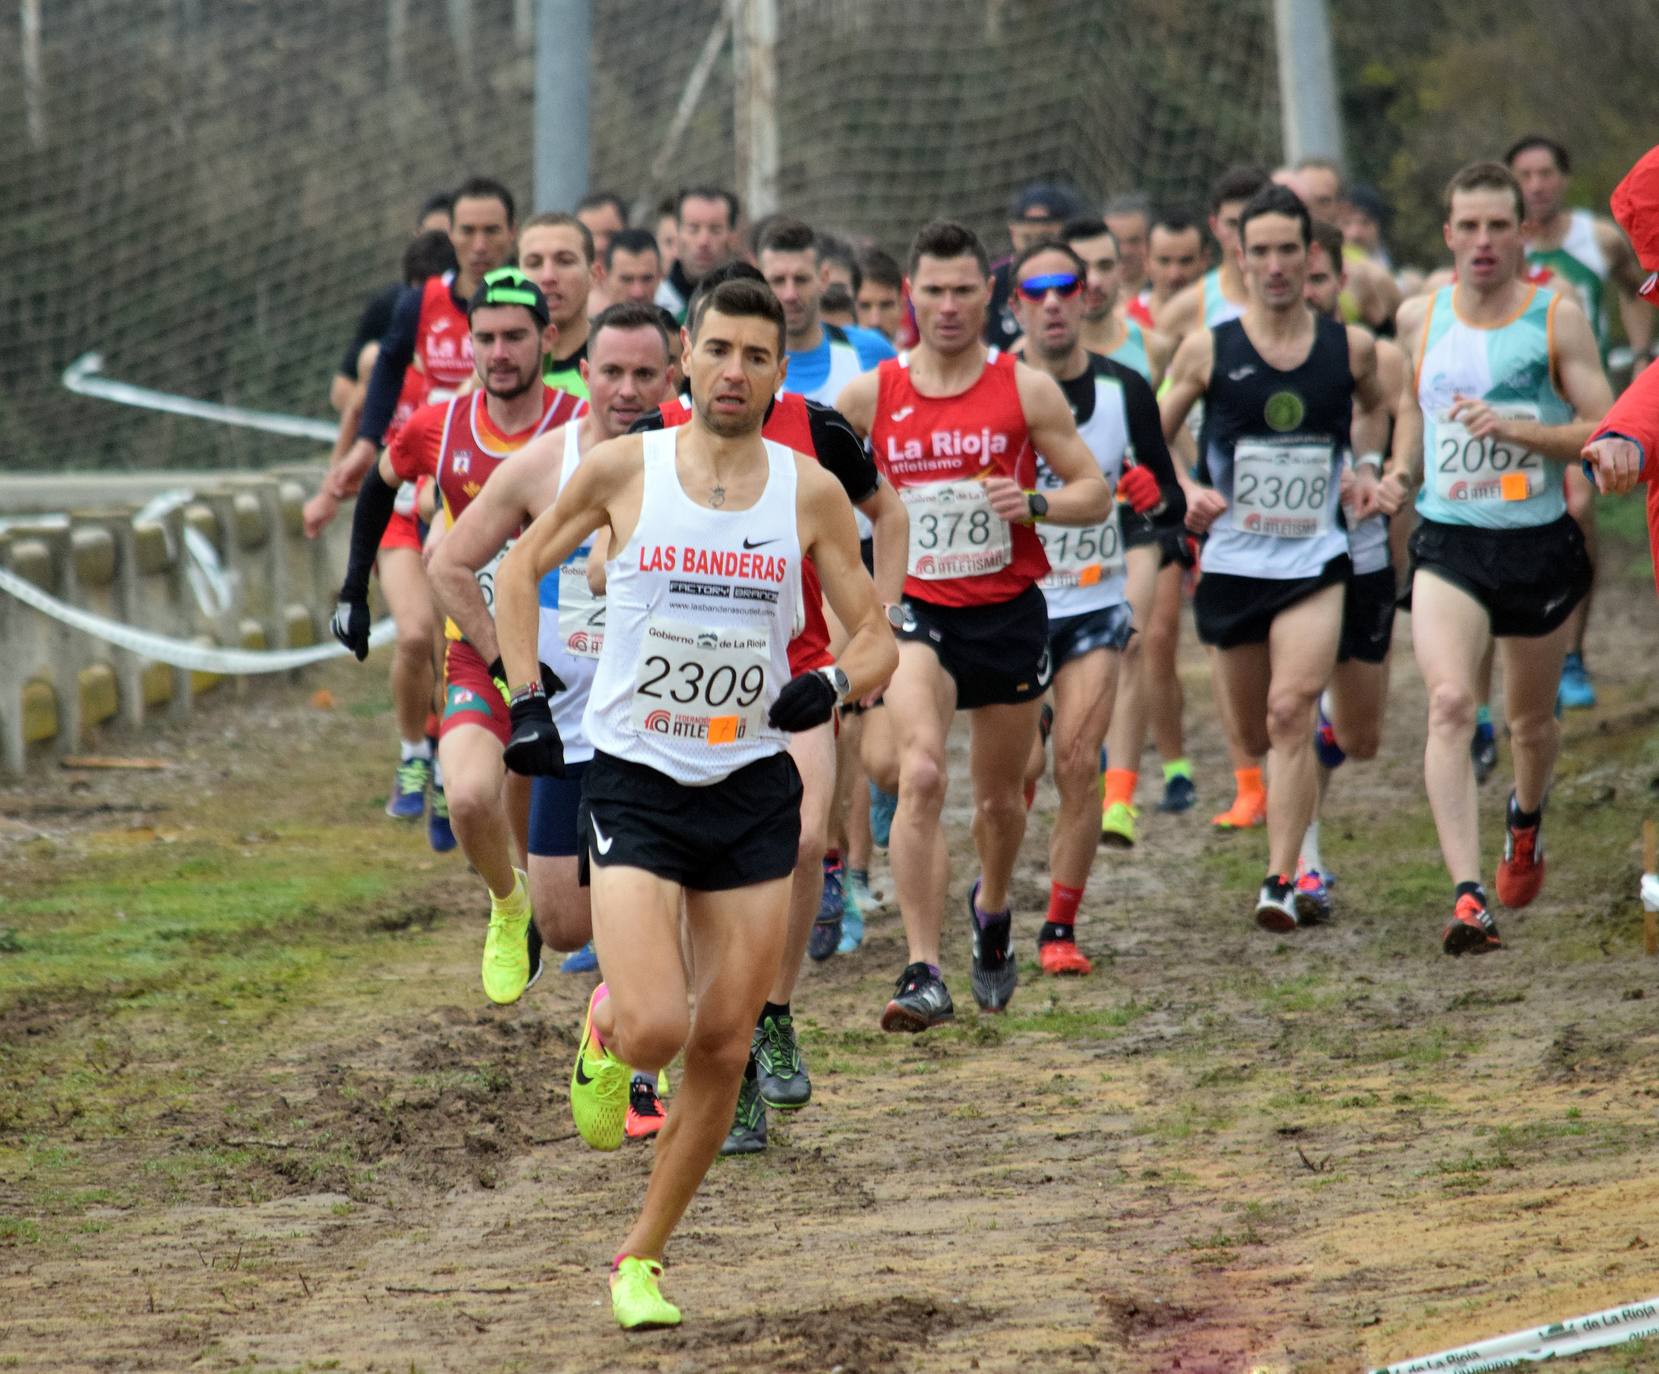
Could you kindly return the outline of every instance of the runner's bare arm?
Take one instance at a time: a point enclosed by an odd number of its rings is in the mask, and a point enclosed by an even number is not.
[[[1158,390],[1173,358],[1177,342],[1173,336],[1157,330],[1147,330],[1142,333],[1151,376],[1149,380],[1154,392]]]
[[[562,455],[563,427],[538,439],[494,471],[434,551],[426,567],[435,599],[486,662],[493,660],[498,652],[493,616],[485,602],[476,575],[542,503],[550,489],[550,462]]]
[[[849,678],[851,700],[861,699],[884,688],[898,663],[897,647],[874,584],[860,559],[857,532],[851,507],[839,483],[814,461],[797,457],[803,551],[813,559],[828,603],[849,636],[836,662]]]
[[[1543,424],[1536,421],[1499,417],[1487,402],[1459,396],[1447,414],[1465,426],[1473,437],[1491,437],[1523,447],[1553,461],[1567,464],[1579,462],[1582,449],[1612,403],[1611,391],[1601,365],[1599,348],[1584,310],[1571,298],[1559,297],[1553,305],[1552,326],[1556,388],[1573,407],[1576,418],[1564,424]]]
[[[904,579],[907,571],[909,530],[908,512],[901,498],[888,482],[884,481],[857,507],[871,522],[873,529],[874,584],[883,605],[895,604],[901,599]]]
[[[1617,287],[1620,318],[1629,344],[1635,355],[1633,375],[1640,373],[1648,363],[1655,329],[1655,309],[1637,293],[1647,276],[1630,244],[1618,226],[1610,221],[1598,220],[1596,226],[1611,277]]]
[[[1351,446],[1356,457],[1379,453],[1387,437],[1389,404],[1378,362],[1378,345],[1370,331],[1349,325],[1350,367],[1353,378],[1356,405],[1351,434]]]
[[[1397,336],[1404,359],[1392,446],[1378,491],[1378,508],[1390,515],[1396,514],[1410,503],[1411,493],[1421,482],[1423,469],[1423,421],[1417,396],[1416,359],[1431,297],[1424,295],[1411,298],[1403,303],[1397,315]]]
[[[1213,337],[1209,329],[1200,329],[1186,336],[1175,352],[1159,398],[1160,414],[1166,441],[1173,441],[1183,426],[1192,407],[1207,389],[1213,355]]]
[[[1153,312],[1154,328],[1180,342],[1196,329],[1199,323],[1199,311],[1202,300],[1203,284],[1201,279],[1183,288]]]
[[[868,438],[874,423],[876,406],[879,392],[879,376],[873,370],[860,374],[852,379],[838,396],[834,407],[848,421],[861,437]]]
[[[638,488],[641,472],[642,438],[625,436],[599,444],[587,455],[553,505],[535,519],[497,569],[495,584],[497,641],[510,684],[516,686],[538,680],[539,583],[543,576],[566,560],[596,530],[621,518],[629,528],[617,538],[622,545],[638,516]],[[626,501],[631,485],[634,493],[631,504]]]
[[[1044,493],[1048,504],[1046,522],[1062,525],[1088,525],[1104,520],[1113,508],[1113,493],[1102,478],[1098,463],[1079,433],[1065,397],[1054,377],[1021,363],[1016,364],[1016,383],[1031,442],[1050,470],[1065,483],[1060,489]],[[1030,518],[1027,494],[1010,478],[992,476],[984,482],[988,501],[998,516],[1011,521]]]

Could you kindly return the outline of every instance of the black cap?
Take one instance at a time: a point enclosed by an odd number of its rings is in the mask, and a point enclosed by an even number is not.
[[[486,273],[468,304],[468,315],[483,306],[519,305],[526,307],[544,328],[550,321],[550,311],[545,298],[539,287],[518,268],[513,266],[505,266]]]
[[[1058,224],[1087,212],[1079,194],[1069,188],[1058,184],[1038,182],[1027,185],[1014,198],[1010,204],[1008,217],[1010,221],[1054,222]]]

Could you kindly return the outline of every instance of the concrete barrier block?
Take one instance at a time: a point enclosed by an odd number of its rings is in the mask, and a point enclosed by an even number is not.
[[[31,745],[55,738],[58,732],[59,721],[56,695],[50,682],[36,677],[25,684],[22,691],[21,711],[23,726],[23,739]]]
[[[32,582],[43,591],[56,594],[56,580],[51,548],[43,539],[18,539],[10,545],[10,566],[12,571]]]
[[[247,549],[258,548],[265,544],[270,535],[264,507],[256,493],[239,491],[233,498],[232,507],[237,541],[240,547]]]
[[[285,619],[288,647],[303,648],[310,647],[318,643],[316,621],[309,608],[299,604],[290,604],[285,611]]]
[[[169,704],[173,698],[175,671],[170,665],[162,663],[152,663],[141,671],[140,678],[142,699],[146,707],[155,707]]]
[[[202,502],[194,502],[184,508],[184,520],[190,527],[195,529],[213,543],[216,549],[223,553],[225,545],[218,516],[211,506]]]
[[[142,576],[153,576],[164,572],[171,566],[173,554],[168,540],[165,525],[154,521],[145,521],[134,524],[134,550],[138,573]]]
[[[93,664],[82,669],[77,675],[81,725],[83,729],[98,724],[115,716],[120,706],[115,671],[108,664]]]
[[[281,512],[283,532],[289,539],[304,539],[304,520],[303,509],[310,492],[298,482],[291,480],[278,481],[278,500]]]
[[[114,580],[117,568],[116,542],[108,530],[90,526],[78,526],[71,530],[70,550],[77,579],[83,587],[105,587]]]

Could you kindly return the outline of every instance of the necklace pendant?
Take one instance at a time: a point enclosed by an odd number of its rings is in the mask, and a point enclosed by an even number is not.
[[[719,485],[715,485],[712,489],[710,496],[710,505],[717,508],[723,506],[725,498],[725,490],[723,486]]]

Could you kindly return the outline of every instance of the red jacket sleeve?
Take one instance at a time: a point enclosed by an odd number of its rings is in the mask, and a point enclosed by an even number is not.
[[[1656,590],[1659,590],[1659,481],[1652,480],[1659,471],[1659,363],[1647,367],[1617,401],[1596,430],[1591,440],[1614,434],[1633,439],[1641,446],[1643,457],[1641,480],[1647,483],[1646,513],[1651,549],[1654,554]]]
[[[1598,439],[1609,434],[1617,434],[1633,439],[1641,445],[1644,454],[1642,480],[1650,482],[1659,469],[1659,365],[1649,365],[1626,390],[1603,419],[1592,437]]]
[[[422,406],[396,431],[388,449],[391,465],[403,483],[412,483],[421,478],[435,475],[446,403]]]

